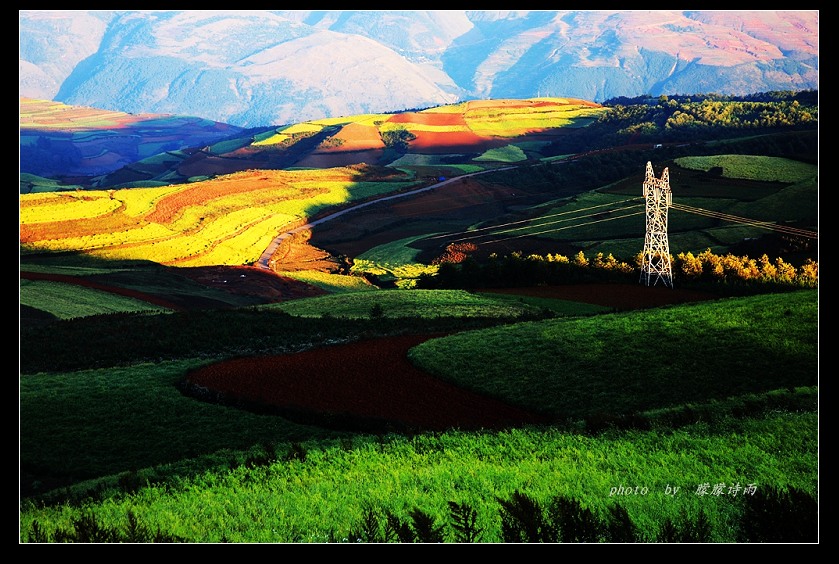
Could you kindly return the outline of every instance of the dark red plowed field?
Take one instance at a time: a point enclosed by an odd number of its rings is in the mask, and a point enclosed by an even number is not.
[[[430,338],[426,336],[399,336],[315,349],[295,354],[237,359],[207,366],[187,376],[188,389],[224,402],[268,412],[295,416],[303,422],[346,428],[428,430],[498,428],[548,422],[537,415],[444,382],[418,369],[408,361],[407,355],[410,348]],[[499,291],[586,302],[626,310],[711,299],[716,296],[699,292],[661,287],[613,284],[592,284],[504,290]]]
[[[534,414],[446,383],[414,367],[407,359],[407,351],[430,336],[399,336],[323,348],[287,355],[245,358],[209,365],[190,374],[187,380],[193,390],[197,387],[213,390],[224,402],[265,409],[282,414],[302,415],[312,422],[339,422],[354,425],[368,423],[370,427],[421,430],[500,428],[544,421]]]

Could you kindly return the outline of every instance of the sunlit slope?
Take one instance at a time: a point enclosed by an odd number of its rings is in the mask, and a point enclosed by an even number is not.
[[[409,153],[439,152],[447,148],[458,150],[485,145],[494,139],[503,138],[514,139],[523,136],[544,133],[557,128],[584,126],[607,109],[589,101],[565,98],[535,98],[530,99],[475,100],[452,105],[429,108],[421,111],[400,112],[393,114],[369,114],[324,120],[316,120],[309,123],[327,125],[342,125],[341,131],[333,136],[331,141],[324,142],[317,150],[335,152],[382,148],[382,139],[385,145],[392,144],[387,133],[404,131],[410,134],[404,138],[404,150]]]
[[[44,251],[71,251],[86,252],[101,258],[147,260],[174,266],[235,265],[254,263],[279,233],[327,208],[409,187],[414,183],[401,173],[363,166],[319,170],[293,171],[245,171],[200,182],[152,188],[33,194],[20,195],[20,241],[22,254]]]
[[[289,146],[297,140],[317,133],[325,127],[337,125],[340,129],[316,146],[315,153],[349,152],[382,149],[401,141],[387,134],[403,131],[411,134],[401,139],[405,144],[400,148],[409,153],[422,153],[435,148],[480,146],[495,138],[514,138],[547,132],[557,128],[585,126],[607,109],[590,101],[568,98],[535,98],[530,99],[476,100],[452,105],[433,107],[418,111],[409,111],[387,114],[364,114],[315,120],[282,127],[256,136],[252,146],[265,147]]]
[[[166,308],[132,297],[116,294],[78,285],[42,280],[34,280],[20,279],[20,304],[47,312],[61,319],[68,319],[93,315],[120,312],[147,311],[161,312],[168,311]]]
[[[175,171],[161,172],[149,179],[171,179],[174,174],[183,178],[212,173],[229,173],[242,168],[284,168],[298,167],[327,168],[359,163],[390,165],[405,155],[457,155],[446,162],[470,163],[470,154],[532,140],[548,142],[570,127],[584,127],[608,109],[589,101],[567,98],[535,98],[531,99],[482,100],[389,114],[362,114],[315,120],[276,127],[246,138],[227,141],[192,154],[177,165]],[[483,158],[482,168],[492,159]]]
[[[124,112],[100,109],[83,106],[66,105],[61,102],[20,97],[19,101],[20,109],[20,127],[26,129],[38,129],[62,131],[90,131],[96,129],[108,129],[123,128],[141,121],[163,116],[146,116],[129,114]]]
[[[406,167],[406,157],[433,157],[448,165],[488,168],[510,162],[509,152],[535,159],[545,158],[538,150],[571,129],[588,125],[608,109],[590,101],[568,98],[478,100],[396,113],[359,114],[307,121],[247,131],[224,124],[182,116],[134,115],[21,98],[21,171],[59,180],[70,175],[87,189],[145,187],[208,179],[215,176],[256,169],[331,168],[362,163]],[[32,182],[21,178],[21,192],[69,190],[73,187]],[[435,172],[412,167],[417,172],[435,177]],[[439,173],[450,177],[458,172],[441,169]]]

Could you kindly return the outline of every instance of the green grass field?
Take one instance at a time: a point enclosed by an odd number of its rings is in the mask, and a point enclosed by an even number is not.
[[[486,294],[475,294],[461,290],[409,290],[394,289],[372,292],[358,292],[300,299],[261,307],[267,309],[278,309],[292,315],[306,317],[321,317],[327,315],[345,318],[369,318],[374,305],[381,308],[380,315],[386,317],[497,317],[514,318],[522,315],[539,313],[538,308],[523,301]],[[581,305],[570,302],[567,309],[574,311],[581,309]]]
[[[818,291],[806,290],[793,293],[723,300],[639,312],[610,314],[575,320],[547,320],[458,334],[423,343],[410,352],[413,363],[440,377],[558,418],[587,416],[602,410],[623,413],[666,407],[791,386],[817,384]],[[777,370],[781,363],[789,368]]]
[[[518,162],[526,160],[527,156],[522,149],[515,145],[506,145],[508,146],[488,150],[473,160],[478,161],[494,161],[508,163]]]
[[[545,503],[554,495],[569,495],[601,515],[620,502],[645,540],[654,540],[665,520],[705,512],[715,542],[735,542],[744,502],[742,497],[696,495],[702,483],[800,489],[814,496],[818,494],[817,290],[805,290],[624,313],[513,324],[431,340],[412,350],[412,359],[446,379],[555,416],[556,425],[500,431],[370,435],[331,431],[188,398],[175,387],[186,372],[208,361],[199,359],[145,363],[119,367],[24,375],[20,382],[22,480],[39,479],[43,495],[21,501],[20,541],[30,541],[35,521],[40,532],[68,531],[84,516],[93,516],[101,526],[127,528],[129,511],[145,526],[189,542],[320,542],[350,540],[372,508],[407,520],[415,508],[426,512],[441,526],[449,522],[449,500],[474,507],[484,543],[502,540],[499,501],[521,491]],[[584,420],[630,412],[642,415],[652,426],[591,434]],[[342,295],[397,299],[422,293],[394,290]],[[619,486],[648,488],[648,495],[615,497],[609,493]],[[68,489],[50,491],[52,481],[68,483]],[[679,487],[680,495],[667,496],[667,488]]]
[[[818,166],[783,158],[757,155],[715,155],[702,157],[684,157],[675,160],[676,164],[685,168],[704,171],[708,171],[715,167],[721,168],[723,177],[773,182],[796,183],[818,175]]]
[[[118,312],[144,311],[155,312],[164,312],[170,310],[141,300],[67,283],[47,281],[21,279],[20,284],[20,304],[29,306],[52,314],[61,319],[65,319]]]
[[[617,503],[623,506],[639,530],[639,539],[653,543],[665,520],[702,512],[709,516],[712,542],[735,542],[745,496],[727,494],[729,487],[795,487],[814,495],[817,491],[817,416],[812,413],[789,413],[728,423],[724,430],[697,424],[674,431],[617,432],[595,438],[561,431],[520,429],[496,433],[446,433],[439,435],[364,437],[302,445],[306,459],[279,460],[251,468],[245,464],[193,474],[170,485],[148,485],[129,495],[114,495],[86,506],[102,526],[125,529],[130,511],[143,525],[194,543],[243,542],[282,543],[358,542],[368,511],[389,512],[406,521],[414,508],[422,510],[441,528],[448,523],[450,500],[474,507],[480,542],[502,542],[499,502],[519,490],[543,503],[556,494],[573,497],[601,516]],[[21,541],[26,541],[36,520],[42,531],[70,530],[81,513],[77,507],[61,505],[40,508],[24,505],[21,514]],[[725,485],[725,494],[701,496],[696,493],[702,483]],[[644,488],[646,495],[619,496],[609,494],[619,488]],[[445,526],[448,543],[455,531]]]
[[[61,191],[67,191],[81,189],[80,185],[66,185],[54,179],[50,179],[27,173],[20,173],[20,194]]]

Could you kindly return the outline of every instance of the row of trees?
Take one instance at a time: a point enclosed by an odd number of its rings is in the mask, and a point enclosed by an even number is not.
[[[421,288],[453,288],[518,287],[605,281],[626,281],[638,279],[643,261],[643,251],[629,261],[619,260],[612,255],[599,252],[588,258],[582,250],[570,257],[559,254],[540,255],[517,252],[502,256],[492,254],[482,261],[458,248],[449,250],[438,261],[440,267],[435,275],[422,275],[417,285]],[[716,255],[709,248],[696,255],[689,252],[670,257],[674,280],[693,282],[707,281],[748,284],[755,283],[812,288],[818,285],[818,263],[808,258],[799,268],[778,257],[772,260],[765,254],[756,259],[732,254]]]
[[[617,99],[604,103],[610,110],[600,115],[595,122],[575,133],[574,138],[555,141],[547,152],[551,154],[576,153],[630,144],[680,142],[693,142],[743,136],[746,130],[753,135],[794,130],[813,130],[818,128],[818,91],[810,93],[778,93],[774,96],[744,98],[711,96],[689,97],[673,97]]]
[[[802,105],[798,101],[754,102],[728,101],[677,102],[673,99],[660,102],[654,106],[639,105],[627,106],[616,106],[599,118],[601,124],[611,123],[621,125],[625,123],[636,126],[647,124],[654,128],[675,129],[682,127],[731,127],[738,128],[789,127],[815,124],[818,119],[818,107]]]
[[[798,268],[778,257],[773,260],[764,254],[756,260],[745,256],[737,256],[731,253],[724,255],[715,255],[709,248],[697,255],[690,252],[678,254],[673,261],[674,276],[681,276],[688,280],[753,281],[807,287],[815,287],[818,283],[818,263],[809,258]]]

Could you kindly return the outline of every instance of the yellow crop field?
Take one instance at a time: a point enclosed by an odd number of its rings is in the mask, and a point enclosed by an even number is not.
[[[464,117],[467,123],[474,133],[480,135],[512,137],[530,131],[551,128],[567,127],[576,121],[596,118],[604,109],[581,105],[567,105],[563,106],[499,108],[483,108],[467,111]]]
[[[23,250],[86,251],[110,247],[128,247],[139,244],[150,244],[172,236],[173,232],[164,226],[157,224],[147,224],[137,228],[123,231],[115,231],[79,236],[68,236],[43,240],[39,240],[36,245],[26,244],[22,238],[21,243],[25,245]],[[146,257],[134,256],[130,258],[144,258]]]
[[[152,210],[156,204],[158,200],[178,190],[179,185],[173,185],[169,186],[144,188],[140,190],[135,189],[114,191],[114,199],[122,202],[124,206],[123,214],[133,217],[138,217]]]
[[[378,291],[377,287],[369,283],[365,278],[358,276],[351,276],[339,274],[334,274],[313,270],[305,270],[301,271],[281,272],[281,275],[315,286],[330,293],[344,293],[362,291]]]
[[[271,215],[262,220],[252,223],[237,231],[235,235],[215,240],[207,252],[189,257],[178,262],[178,266],[207,266],[223,264],[244,264],[255,261],[254,254],[254,249],[264,250],[265,242],[274,238],[293,218],[289,216]]]
[[[289,226],[327,208],[372,196],[396,191],[415,184],[402,177],[371,180],[367,171],[362,168],[345,167],[319,170],[253,170],[220,176],[212,180],[155,188],[141,188],[73,193],[25,194],[20,195],[21,224],[20,229],[21,253],[49,250],[87,252],[103,258],[147,260],[169,265],[241,265],[255,262],[276,236]]]
[[[464,102],[455,104],[430,108],[424,110],[420,113],[463,113],[467,106],[468,102]]]
[[[316,133],[322,130],[323,126],[310,122],[304,122],[302,123],[294,124],[287,127],[279,131],[284,134],[289,135],[296,133]]]
[[[251,145],[255,146],[267,146],[280,144],[290,138],[290,136],[282,133],[276,133],[271,136],[267,138],[262,140],[256,141]]]
[[[43,197],[36,200],[22,202],[20,208],[20,223],[25,224],[49,222],[62,220],[85,219],[113,213],[123,205],[120,201],[99,197],[80,198],[73,195],[57,193],[49,193],[54,197]]]
[[[20,98],[20,126],[26,128],[69,130],[83,129],[99,127],[104,128],[118,127],[123,124],[135,120],[129,113],[76,106],[69,106],[59,102],[38,99]]]

